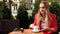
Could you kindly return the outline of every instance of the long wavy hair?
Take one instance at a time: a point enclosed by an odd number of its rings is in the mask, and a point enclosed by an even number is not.
[[[46,8],[45,18],[44,18],[47,28],[49,25],[50,19],[49,16],[50,11],[49,13],[49,7],[47,2],[45,1],[41,1],[39,5],[41,4],[45,4],[44,5]],[[38,8],[38,12],[37,15],[38,13],[37,20],[37,24],[38,26],[42,17],[43,17],[40,13],[39,9]]]

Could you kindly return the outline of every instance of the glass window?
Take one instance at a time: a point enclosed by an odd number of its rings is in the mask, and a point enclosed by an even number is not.
[[[17,4],[14,4],[14,10],[17,10]]]

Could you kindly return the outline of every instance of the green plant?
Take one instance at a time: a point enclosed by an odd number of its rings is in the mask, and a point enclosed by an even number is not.
[[[35,13],[39,12],[38,11],[39,5],[41,0],[36,0],[34,6],[34,10],[32,11],[32,15],[31,19],[32,18],[31,22],[32,24],[35,16]]]
[[[27,9],[25,4],[24,4],[20,5],[20,6],[17,13],[17,19],[20,19],[20,27],[24,28],[28,28],[29,23],[28,20],[29,22],[28,17]]]
[[[51,12],[57,15],[58,17],[60,14],[60,5],[56,2],[51,2],[51,5],[49,6],[50,8],[50,12]]]
[[[4,8],[3,3],[3,2],[0,2],[0,11],[3,10],[3,6]]]
[[[16,16],[14,16],[10,17],[14,20],[16,20]]]
[[[8,6],[4,6],[3,11],[2,9],[3,13],[3,19],[11,19],[11,10],[6,7]]]
[[[32,14],[34,17],[35,13],[37,13],[39,6],[39,4],[41,0],[36,0],[34,5],[34,9]]]
[[[0,19],[4,18],[3,17],[3,13],[2,12],[4,5],[3,7],[3,2],[0,2]]]
[[[0,19],[11,19],[11,13],[10,9],[8,9],[6,4],[4,3],[6,2],[0,2]]]

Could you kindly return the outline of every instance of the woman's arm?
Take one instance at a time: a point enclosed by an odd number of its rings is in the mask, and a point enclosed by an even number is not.
[[[40,31],[44,31],[48,30],[54,32],[56,32],[58,27],[57,26],[56,16],[54,15],[50,15],[52,19],[52,24],[51,22],[52,28],[48,27],[43,27],[45,28]]]
[[[53,22],[52,23],[52,28],[50,28],[51,31],[56,32],[58,28],[57,25],[56,15],[52,15]]]
[[[31,28],[35,27],[33,26],[36,25],[37,18],[36,20],[37,13],[36,15],[35,13],[34,22],[30,25],[30,29]]]

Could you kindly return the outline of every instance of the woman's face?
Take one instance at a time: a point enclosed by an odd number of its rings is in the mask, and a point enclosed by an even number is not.
[[[45,14],[46,12],[46,8],[44,4],[42,2],[39,6],[39,10],[41,14]]]

